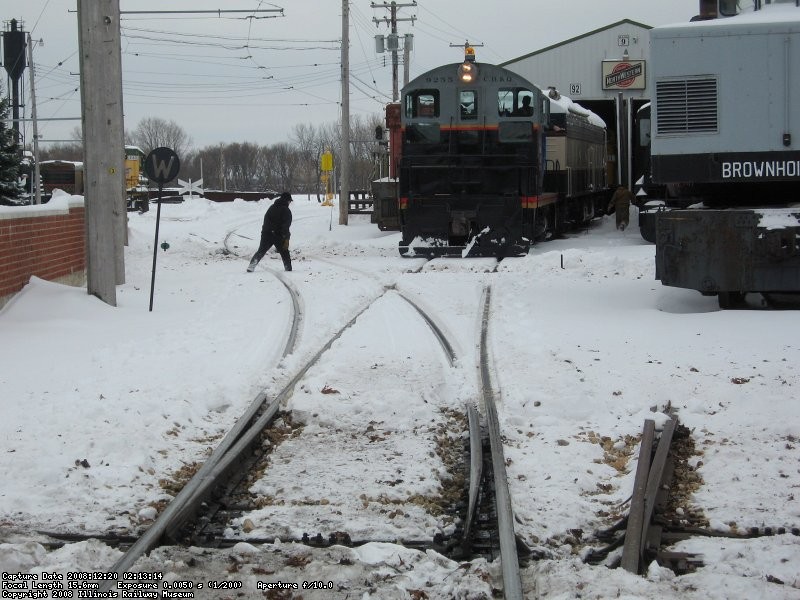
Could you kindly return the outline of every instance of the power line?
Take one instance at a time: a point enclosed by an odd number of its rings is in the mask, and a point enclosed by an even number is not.
[[[220,16],[224,13],[246,13],[250,14],[257,13],[280,12],[283,17],[283,8],[278,9],[250,9],[252,10],[237,9],[233,10],[229,9],[205,10],[162,11],[120,11],[120,15],[140,15],[151,14],[155,15],[176,14],[217,14]]]
[[[35,22],[29,33],[32,35],[41,19],[44,13],[47,9],[49,5],[51,0],[47,0]]]
[[[253,38],[249,36],[242,37],[204,34],[184,33],[180,32],[150,29],[145,29],[128,27],[121,28],[123,32],[130,31],[135,31],[145,33],[164,34],[169,41],[176,36],[187,37],[197,37],[205,39],[220,39],[232,41],[243,41],[275,42],[298,43],[326,43],[339,44],[341,40],[335,39],[314,39],[292,38]]]

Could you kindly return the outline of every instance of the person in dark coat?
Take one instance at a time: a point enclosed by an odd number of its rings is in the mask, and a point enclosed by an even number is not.
[[[635,202],[635,198],[632,193],[624,186],[620,185],[615,191],[610,200],[607,210],[608,214],[614,210],[616,217],[616,229],[624,231],[629,223],[630,204]]]
[[[292,271],[291,258],[289,252],[290,228],[292,220],[292,215],[289,205],[292,201],[291,195],[287,192],[283,192],[266,211],[262,228],[259,247],[253,256],[246,271],[251,273],[269,249],[274,245],[281,257],[286,271]]]

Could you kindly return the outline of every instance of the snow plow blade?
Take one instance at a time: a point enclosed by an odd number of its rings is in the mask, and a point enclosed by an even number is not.
[[[424,257],[428,258],[451,257],[465,258],[470,257],[494,257],[500,259],[507,257],[522,256],[527,255],[530,245],[526,243],[502,244],[488,243],[484,244],[472,243],[462,246],[431,243],[427,245],[414,245],[415,240],[408,244],[399,243],[399,254],[404,257]],[[426,243],[430,240],[422,240]]]

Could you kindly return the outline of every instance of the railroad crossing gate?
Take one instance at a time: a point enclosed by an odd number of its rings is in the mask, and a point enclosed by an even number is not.
[[[187,194],[191,196],[197,195],[198,196],[203,196],[204,190],[202,186],[203,182],[202,178],[197,180],[193,182],[190,180],[187,182],[179,178],[178,181],[179,187],[180,185],[179,195]]]

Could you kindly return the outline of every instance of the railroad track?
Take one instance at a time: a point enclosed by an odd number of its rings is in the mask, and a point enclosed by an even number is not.
[[[411,295],[387,285],[378,297],[369,301],[306,362],[274,397],[269,398],[266,392],[260,393],[237,423],[194,476],[165,508],[153,524],[112,567],[111,571],[119,580],[132,569],[139,557],[160,545],[176,543],[225,547],[240,542],[241,538],[226,539],[224,524],[253,508],[244,499],[248,497],[247,486],[251,481],[246,472],[260,464],[256,449],[264,447],[264,437],[279,416],[286,423],[288,417],[279,411],[307,373],[346,331],[382,298],[397,296],[412,307],[436,338],[449,367],[453,368],[457,358],[452,344],[441,326]],[[503,563],[503,586],[507,598],[522,598],[508,491],[505,481],[505,469],[488,362],[488,353],[485,349],[489,318],[490,289],[486,289],[484,302],[480,352],[481,394],[480,406],[488,432],[488,444],[480,424],[480,418],[474,406],[465,409],[464,421],[470,423],[472,456],[470,474],[475,476],[463,493],[469,497],[468,508],[458,515],[466,525],[450,539],[402,540],[410,547],[429,548],[467,558],[475,555],[500,556]],[[293,284],[279,273],[275,272],[292,297],[296,319],[284,348],[283,356],[290,355],[296,346],[300,325],[301,299]],[[312,532],[295,541],[312,545],[360,543],[346,536],[325,538]],[[248,539],[253,543],[275,540],[275,535]],[[479,495],[483,506],[495,495],[498,499],[489,501],[491,508],[479,510]],[[107,581],[100,591],[114,590],[114,581]],[[497,539],[495,545],[486,545],[485,539]],[[491,456],[499,452],[499,457],[484,459],[484,454]],[[480,466],[475,467],[475,457],[480,457]]]
[[[504,599],[523,599],[522,588],[513,522],[513,510],[507,480],[506,467],[492,380],[487,341],[490,317],[491,287],[486,287],[484,294],[483,309],[481,321],[480,353],[481,406],[488,431],[488,456],[482,452],[482,460],[492,478],[477,476],[483,485],[470,483],[469,505],[473,511],[477,508],[477,489],[484,491],[484,497],[491,498],[489,505],[493,504],[496,517],[497,544],[501,561]],[[478,418],[470,412],[471,465],[475,465],[477,461],[473,429]],[[492,539],[491,530],[484,530],[484,539]],[[473,521],[475,517],[471,512],[468,516],[468,522]],[[491,521],[484,518],[483,522]],[[481,448],[487,446],[481,443]]]

